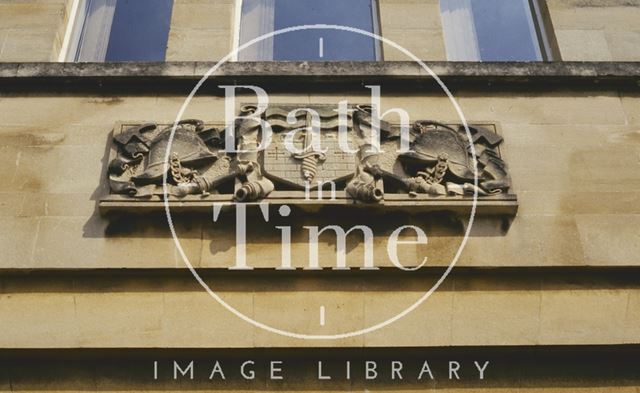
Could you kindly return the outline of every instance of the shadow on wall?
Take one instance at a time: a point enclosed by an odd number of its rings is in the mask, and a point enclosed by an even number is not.
[[[277,204],[269,206],[269,222],[255,205],[248,207],[245,225],[246,231],[246,249],[249,265],[259,267],[277,267],[274,263],[281,260],[282,244],[286,242],[282,232],[288,230],[291,234],[290,250],[294,266],[301,267],[300,261],[311,261],[313,239],[312,228],[317,227],[317,253],[322,267],[337,266],[336,256],[342,247],[339,234],[334,230],[339,227],[345,232],[344,251],[350,267],[366,266],[367,244],[364,228],[371,235],[372,259],[375,266],[392,266],[388,251],[394,233],[399,233],[397,254],[407,267],[417,266],[427,254],[430,264],[446,266],[456,253],[466,232],[470,217],[464,212],[440,211],[422,212],[417,202],[415,210],[409,205],[398,209],[384,207],[368,208],[366,204],[352,205],[308,206],[289,204],[291,211],[287,217],[280,216]],[[156,247],[155,239],[171,241],[172,236],[162,203],[156,202],[154,211],[136,206],[112,210],[106,213],[100,211],[100,199],[108,193],[108,184],[103,180],[90,197],[95,203],[94,212],[83,226],[83,238],[103,239],[106,246],[131,248],[131,252],[138,253],[145,247]],[[213,205],[195,211],[173,212],[172,219],[178,238],[197,245],[202,251],[196,266],[228,267],[234,264],[238,247],[235,209],[224,209],[214,222]],[[502,237],[508,232],[513,216],[494,215],[476,216],[471,233],[471,237]],[[111,147],[107,142],[102,161],[102,179],[106,179]],[[423,231],[429,240],[418,244],[419,231]],[[144,239],[140,242],[125,243],[127,239]],[[170,250],[173,246],[169,244],[165,250]],[[402,241],[414,243],[401,245]]]

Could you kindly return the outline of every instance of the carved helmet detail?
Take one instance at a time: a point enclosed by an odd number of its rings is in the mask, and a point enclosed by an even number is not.
[[[217,156],[209,150],[204,142],[193,128],[180,125],[176,130],[172,141],[170,156],[174,154],[179,158],[181,164],[185,166],[198,167],[212,162],[216,160]],[[150,144],[149,153],[146,167],[142,174],[132,177],[136,180],[149,182],[158,180],[162,177],[164,172],[166,155],[172,128],[168,127],[155,137]]]
[[[446,155],[449,171],[458,178],[464,180],[473,180],[473,173],[467,146],[468,146],[456,131],[449,127],[435,122],[425,121],[416,123],[416,128],[423,128],[420,134],[416,136],[414,141],[412,142],[410,151],[399,155],[399,160],[405,164],[420,164],[430,166],[435,166],[442,155]],[[434,126],[426,129],[425,125]]]

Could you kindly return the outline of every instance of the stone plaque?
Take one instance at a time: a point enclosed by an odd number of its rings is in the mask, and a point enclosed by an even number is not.
[[[372,110],[367,105],[352,105],[340,116],[338,109],[323,105],[312,105],[299,109],[291,105],[270,106],[259,117],[271,126],[271,143],[263,150],[256,149],[265,138],[256,119],[237,120],[235,124],[235,152],[225,151],[225,129],[223,125],[196,120],[183,120],[177,126],[171,145],[171,151],[167,154],[172,125],[119,123],[114,131],[107,171],[110,192],[100,200],[101,211],[119,210],[132,207],[145,209],[162,208],[164,197],[177,209],[204,208],[212,202],[260,202],[298,204],[303,206],[364,204],[374,207],[390,207],[417,210],[468,211],[476,194],[478,211],[499,214],[514,215],[517,208],[517,199],[511,191],[511,179],[500,153],[500,147],[503,141],[494,124],[470,124],[471,142],[461,125],[425,120],[413,121],[408,132],[409,150],[401,151],[401,127],[381,121],[379,125],[379,147],[372,144]],[[248,116],[256,113],[256,106],[245,105],[239,115]],[[477,171],[477,184],[474,184],[474,171]],[[162,184],[165,177],[167,181],[166,192]],[[325,189],[332,192],[323,195]]]

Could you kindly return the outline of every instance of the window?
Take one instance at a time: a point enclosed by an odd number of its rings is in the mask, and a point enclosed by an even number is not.
[[[545,31],[540,8],[541,4],[536,0],[440,0],[440,5],[448,61],[535,61],[550,60],[553,56]]]
[[[123,61],[164,61],[170,23],[173,0],[79,0],[76,21],[72,34],[66,60],[82,62]]]
[[[319,24],[328,24],[352,27],[378,34],[378,21],[375,0],[242,0],[240,15],[239,44],[243,44],[266,33],[293,26]],[[341,60],[362,61],[378,60],[380,56],[380,49],[377,39],[360,34],[346,31],[324,29],[322,30],[304,30],[280,34],[272,38],[263,40],[239,52],[238,59],[245,61],[297,60],[304,61],[337,61]]]

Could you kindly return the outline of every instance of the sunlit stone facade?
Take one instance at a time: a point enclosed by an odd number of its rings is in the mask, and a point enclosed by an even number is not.
[[[543,12],[555,59],[551,62],[448,62],[438,0],[378,0],[378,33],[423,59],[450,89],[469,124],[491,125],[504,140],[499,149],[510,174],[518,210],[480,210],[454,269],[429,298],[401,319],[373,332],[332,339],[305,339],[280,335],[242,320],[210,296],[188,271],[172,237],[164,211],[123,205],[106,214],[100,203],[109,192],[109,149],[117,124],[172,124],[191,89],[213,65],[235,47],[240,6],[232,0],[174,0],[164,63],[65,63],[74,0],[0,0],[0,159],[4,172],[0,195],[0,391],[238,391],[292,391],[595,392],[640,392],[640,257],[640,1],[547,0]],[[238,256],[233,210],[213,222],[210,208],[174,214],[173,222],[183,253],[212,290],[234,310],[260,323],[298,334],[327,336],[366,329],[396,316],[423,296],[441,276],[458,251],[470,221],[463,215],[363,205],[347,209],[300,209],[294,202],[287,218],[272,209],[269,223],[257,213],[248,218],[245,262],[254,270],[229,270]],[[381,110],[403,108],[412,120],[462,123],[451,101],[416,62],[384,42],[378,62],[228,62],[209,78],[182,115],[217,126],[225,122],[225,97],[220,85],[258,85],[266,90],[272,105],[307,106],[370,103],[372,84],[381,86]],[[336,236],[323,234],[317,244],[321,270],[309,270],[309,226],[341,225],[347,228],[360,224],[372,227],[375,270],[362,271],[365,247],[360,234],[349,234],[345,248],[348,270],[336,270]],[[424,268],[405,273],[389,262],[387,247],[393,229],[409,224],[423,227],[429,242],[398,245],[397,256],[409,266],[428,258]],[[291,228],[291,269],[282,269],[282,230],[275,226]],[[237,106],[257,100],[251,90],[236,95]]]

